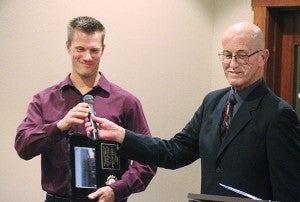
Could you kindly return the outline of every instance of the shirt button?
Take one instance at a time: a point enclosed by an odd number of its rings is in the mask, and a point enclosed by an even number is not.
[[[220,167],[217,167],[216,170],[217,174],[218,173],[221,171]]]

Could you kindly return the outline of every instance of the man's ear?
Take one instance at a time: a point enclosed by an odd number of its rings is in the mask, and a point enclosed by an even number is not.
[[[70,41],[66,41],[66,48],[68,52],[69,52],[71,44],[71,42]]]
[[[262,50],[261,58],[262,57],[261,63],[262,62],[261,66],[264,66],[266,63],[269,57],[269,53],[268,49],[263,49],[265,50]]]
[[[102,56],[105,49],[105,46],[107,45],[103,44],[102,47],[101,56]]]

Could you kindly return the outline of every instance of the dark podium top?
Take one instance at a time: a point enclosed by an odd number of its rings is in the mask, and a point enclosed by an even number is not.
[[[224,196],[212,195],[202,194],[198,194],[188,193],[188,196],[189,202],[249,202],[258,201],[256,200],[246,198],[232,197]],[[258,200],[261,202],[267,202],[266,200]],[[267,201],[269,202],[271,201]]]

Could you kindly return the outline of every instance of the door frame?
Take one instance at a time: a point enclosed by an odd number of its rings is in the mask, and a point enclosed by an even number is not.
[[[293,11],[298,10],[300,11],[300,5],[299,0],[251,0],[252,8],[254,12],[254,24],[260,27],[265,35],[265,44],[270,52],[270,57],[266,65],[264,73],[264,77],[269,87],[279,96],[286,100],[289,104],[293,105],[294,83],[294,57],[291,57],[290,58],[291,53],[293,56],[294,52],[295,51],[291,52],[288,49],[289,55],[290,60],[286,60],[287,54],[286,49],[282,47],[282,43],[284,40],[284,44],[291,47],[295,46],[293,39],[288,36],[283,35],[280,24],[279,25],[280,20],[277,19],[277,14],[280,9],[285,9]],[[285,68],[281,67],[285,66]]]

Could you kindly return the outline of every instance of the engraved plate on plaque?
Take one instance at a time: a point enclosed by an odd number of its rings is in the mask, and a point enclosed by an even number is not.
[[[116,151],[116,144],[105,143],[101,143],[101,167],[102,169],[113,170],[120,170],[121,168],[120,158]]]

